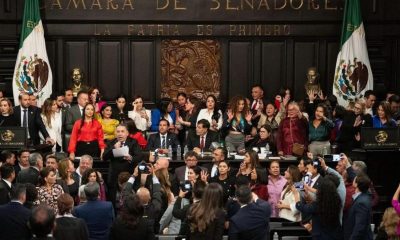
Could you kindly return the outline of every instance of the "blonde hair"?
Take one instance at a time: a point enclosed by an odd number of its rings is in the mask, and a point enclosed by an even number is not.
[[[6,101],[9,106],[9,110],[8,114],[13,114],[13,106],[11,101],[7,98],[2,98],[1,97],[0,102]]]
[[[386,209],[383,215],[381,225],[380,223],[380,228],[383,228],[388,236],[388,239],[399,239],[399,238],[396,232],[397,226],[400,220],[400,216],[398,215],[393,207],[390,207]]]
[[[365,114],[366,105],[364,100],[362,99],[360,99],[356,101],[355,104],[359,104],[361,106],[361,110],[362,114]]]

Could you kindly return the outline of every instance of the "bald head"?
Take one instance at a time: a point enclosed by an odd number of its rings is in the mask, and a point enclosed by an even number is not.
[[[150,193],[148,189],[144,187],[142,187],[137,190],[137,193],[136,193],[139,198],[142,205],[146,205],[150,202],[151,198]]]

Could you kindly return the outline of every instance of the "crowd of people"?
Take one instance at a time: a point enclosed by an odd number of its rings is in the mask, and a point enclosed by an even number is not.
[[[6,150],[1,151],[0,182],[0,239],[119,239],[154,239],[156,235],[170,234],[186,236],[190,239],[222,239],[223,234],[232,239],[270,239],[269,224],[271,218],[297,223],[309,231],[313,239],[373,239],[371,224],[372,207],[379,201],[374,186],[367,175],[366,164],[361,161],[353,161],[347,156],[355,148],[360,147],[361,127],[385,128],[398,126],[400,122],[400,97],[390,92],[384,101],[376,103],[376,94],[369,89],[362,98],[345,106],[338,105],[334,96],[325,97],[322,92],[308,91],[306,99],[296,102],[287,87],[283,89],[268,102],[261,85],[254,85],[249,98],[234,95],[225,107],[212,95],[206,97],[205,101],[181,92],[176,97],[176,102],[169,98],[162,98],[154,109],[145,109],[143,96],[135,96],[130,103],[124,95],[118,96],[112,106],[102,100],[99,89],[95,87],[78,93],[75,102],[71,88],[51,96],[39,109],[34,95],[23,93],[19,96],[20,105],[13,107],[9,99],[2,97],[0,101],[0,126],[18,126],[26,128],[27,144],[32,147],[43,143],[51,147],[48,154],[23,148],[17,152]],[[400,235],[400,222],[399,187],[393,196],[392,207],[385,210],[381,225],[376,229],[377,239],[398,239]],[[267,155],[296,156],[299,160],[298,165],[291,165],[281,170],[279,160],[269,160],[267,169],[261,166],[259,158]],[[333,152],[341,154],[335,169],[327,166],[325,156]],[[106,179],[99,170],[93,168],[93,161],[110,162]],[[174,169],[170,168],[171,156],[183,157],[184,165]],[[229,160],[232,153],[242,156],[242,161],[236,169]],[[202,165],[201,160],[205,153],[211,153],[212,163]]]

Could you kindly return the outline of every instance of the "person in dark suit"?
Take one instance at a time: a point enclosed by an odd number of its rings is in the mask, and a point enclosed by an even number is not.
[[[12,182],[14,181],[15,177],[15,171],[12,165],[8,164],[3,164],[0,168],[0,176],[2,177],[0,181],[0,205],[6,204],[7,203],[11,201],[10,193],[12,189]]]
[[[175,169],[175,177],[177,181],[177,184],[181,184],[179,183],[186,181],[184,180],[188,180],[188,172],[190,167],[192,167],[197,166],[198,160],[198,155],[197,153],[193,151],[190,151],[186,153],[184,157],[186,166],[182,166]]]
[[[116,138],[108,143],[106,148],[104,152],[103,159],[106,161],[110,161],[110,165],[109,169],[108,180],[109,193],[108,194],[109,200],[115,203],[115,200],[117,188],[117,180],[120,173],[125,171],[133,173],[134,165],[143,159],[142,152],[136,140],[128,137],[129,133],[126,124],[119,124],[116,129]],[[129,154],[123,157],[115,157],[113,153],[113,149],[119,149],[125,146],[129,147]]]
[[[344,229],[344,240],[354,240],[359,239],[368,240],[372,240],[373,236],[370,225],[371,223],[371,215],[372,211],[371,200],[371,196],[367,193],[371,182],[366,174],[360,173],[354,180],[353,185],[355,188],[355,193],[353,196],[353,203],[348,213],[347,219],[345,220]]]
[[[172,150],[176,153],[177,146],[179,143],[178,139],[176,135],[176,134],[171,133],[167,130],[169,130],[170,123],[165,119],[161,119],[159,122],[159,132],[151,135],[150,134],[146,148],[148,150],[153,151],[156,149],[162,149],[163,153],[168,151],[169,146],[171,146]]]
[[[25,203],[26,195],[26,187],[21,184],[16,184],[11,193],[11,202],[5,205],[0,206],[0,240],[17,239],[30,239],[31,235],[30,231],[27,224],[29,218],[31,214],[30,210],[24,207],[23,204]]]
[[[252,194],[250,187],[245,185],[241,185],[236,191],[236,196],[239,203],[241,207],[237,213],[230,219],[229,226],[229,239],[235,240],[236,239],[246,240],[249,239],[257,239],[264,240],[268,239],[269,229],[269,224],[271,212],[271,208],[269,204],[265,201],[260,199],[254,194]]]
[[[46,205],[42,204],[33,209],[28,223],[32,232],[33,236],[32,240],[55,240],[55,239],[52,235],[52,233],[55,227],[55,214],[53,210],[53,209]]]
[[[69,194],[65,193],[58,196],[57,203],[60,217],[56,218],[56,228],[53,233],[55,238],[58,240],[67,240],[71,239],[78,240],[87,240],[89,236],[87,227],[85,221],[82,219],[73,217],[71,214],[74,204],[74,200]]]
[[[70,107],[67,112],[66,116],[65,125],[65,130],[67,133],[71,133],[74,124],[77,120],[82,119],[83,111],[83,110],[89,101],[88,94],[87,92],[81,91],[80,91],[77,96],[77,100],[78,104]]]
[[[14,115],[18,126],[25,127],[27,128],[28,137],[28,143],[30,139],[30,141],[34,146],[40,144],[39,130],[41,133],[49,144],[54,145],[54,140],[50,138],[40,115],[40,112],[37,107],[30,106],[29,98],[29,94],[23,92],[19,97],[20,105],[14,108]]]
[[[16,177],[22,169],[26,169],[30,167],[29,162],[30,150],[28,149],[21,149],[17,154],[17,162],[14,166]]]
[[[39,176],[39,172],[43,167],[43,159],[40,153],[35,152],[35,153],[30,154],[29,159],[29,161],[30,167],[26,169],[20,171],[17,177],[17,183],[31,183],[36,186],[37,184],[38,186]]]
[[[87,202],[82,205],[80,205],[74,209],[73,214],[75,217],[83,219],[86,223],[88,228],[89,234],[89,239],[104,240],[109,239],[109,234],[110,228],[114,220],[114,210],[111,202],[105,201],[99,201],[98,199],[100,188],[99,184],[96,182],[90,182],[84,187],[84,191],[87,199]]]
[[[199,153],[199,152],[204,151],[210,151],[210,147],[212,142],[218,142],[218,136],[215,132],[211,131],[209,131],[210,125],[209,121],[205,119],[201,119],[197,122],[196,129],[196,134],[189,134],[187,140],[187,146],[189,150],[193,150]]]
[[[152,226],[148,223],[148,219],[143,217],[144,213],[144,207],[141,202],[140,198],[136,195],[130,194],[124,200],[124,207],[121,213],[112,225],[110,232],[110,240],[126,240],[130,239],[134,236],[135,239],[151,240],[155,239],[154,231]]]

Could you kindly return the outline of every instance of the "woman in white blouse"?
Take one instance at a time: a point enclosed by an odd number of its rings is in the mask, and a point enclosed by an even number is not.
[[[55,140],[57,142],[56,143],[53,147],[52,151],[54,152],[57,150],[62,150],[62,133],[61,135],[62,129],[62,114],[57,105],[57,101],[50,98],[47,98],[44,103],[42,107],[42,110],[41,117],[48,133],[50,138]]]
[[[286,171],[284,176],[287,182],[281,194],[281,199],[277,205],[279,212],[279,217],[286,219],[293,222],[301,222],[301,215],[299,211],[295,207],[296,202],[294,196],[293,190],[295,183],[300,183],[301,179],[301,175],[300,171],[297,166],[289,165]]]
[[[132,111],[128,111],[128,117],[135,121],[136,128],[143,132],[147,131],[150,128],[151,124],[151,111],[144,108],[143,103],[143,98],[140,96],[136,96],[133,101],[132,103],[133,109]]]
[[[206,108],[200,110],[200,111],[197,118],[197,122],[202,119],[207,119],[210,123],[210,130],[215,131],[219,131],[223,124],[222,113],[216,106],[217,100],[215,96],[213,95],[208,95],[206,99]]]

